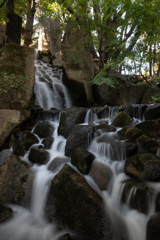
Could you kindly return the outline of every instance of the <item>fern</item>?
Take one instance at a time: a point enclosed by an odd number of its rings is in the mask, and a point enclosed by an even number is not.
[[[111,77],[105,77],[106,75],[106,73],[104,69],[98,74],[97,74],[91,82],[91,84],[95,84],[99,85],[106,84],[110,86],[111,87],[115,88],[115,83],[116,79],[115,78],[110,76]]]

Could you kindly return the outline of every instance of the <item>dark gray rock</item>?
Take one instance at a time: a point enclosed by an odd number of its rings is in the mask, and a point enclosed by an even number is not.
[[[147,232],[146,236],[147,235],[146,239],[149,240],[159,240],[160,232],[160,214],[159,213],[152,216],[151,217],[148,222],[147,225]]]
[[[33,132],[39,136],[40,138],[44,138],[50,136],[54,135],[53,134],[53,130],[54,131],[53,125],[50,124],[50,122],[44,121],[43,122],[38,124],[35,128]]]
[[[136,125],[137,128],[141,130],[149,137],[154,138],[156,139],[160,137],[160,119],[155,119],[157,120],[147,120]]]
[[[118,130],[118,134],[124,139],[126,139],[130,141],[134,141],[143,134],[143,131],[142,131],[134,126],[131,126],[130,125],[123,127],[119,132]]]
[[[54,141],[54,137],[50,136],[45,138],[44,139],[42,142],[43,145],[44,143],[44,149],[50,149]]]
[[[147,214],[148,214],[150,206],[150,201],[153,195],[153,189],[146,184],[135,180],[125,180],[127,181],[123,181],[124,186],[123,189],[122,198],[122,202],[125,203],[128,201],[128,198],[132,190],[132,195],[130,196],[130,200],[128,203],[129,207],[130,207],[139,211],[140,212]]]
[[[56,208],[56,216],[61,224],[76,232],[86,240],[100,240],[113,239],[113,226],[111,222],[110,218],[104,206],[103,200],[87,183],[83,176],[79,174],[68,165],[65,165],[57,175],[53,178],[51,185],[51,192]],[[127,234],[124,227],[123,222],[119,222],[117,231],[115,231],[114,239],[118,240],[127,239]],[[118,222],[118,215],[117,220]]]
[[[157,150],[160,145],[157,141],[153,140],[148,137],[144,135],[141,135],[140,137],[136,139],[136,142],[140,149],[142,153],[151,153],[156,154]]]
[[[154,104],[147,106],[147,107],[145,111],[145,120],[153,120],[159,118],[160,118],[160,104]]]
[[[86,113],[86,109],[82,108],[79,108],[74,107],[61,111],[60,124],[59,122],[58,134],[64,136],[66,139],[71,130],[74,125],[75,124],[79,124],[84,122],[85,117]]]
[[[38,147],[33,147],[30,152],[29,156],[29,160],[33,162],[34,163],[42,164],[46,164],[49,160],[49,153],[47,151],[39,149]]]
[[[97,185],[101,190],[105,190],[107,189],[111,179],[113,175],[113,174],[111,170],[107,165],[103,163],[98,161],[94,161],[92,165],[90,174],[93,179]]]
[[[88,174],[90,170],[91,165],[94,159],[95,158],[93,154],[84,149],[80,147],[78,148],[77,148],[72,151],[71,158],[71,163],[76,166],[79,171],[85,174]]]
[[[66,144],[65,151],[66,156],[71,156],[72,151],[76,148],[81,147],[86,149],[89,145],[89,144],[93,138],[94,132],[95,130],[93,126],[85,125],[74,125],[74,126],[70,132],[69,136],[68,136]]]
[[[132,157],[126,160],[125,165],[125,173],[130,176],[138,180],[142,180],[141,181],[145,180],[152,181],[156,181],[154,182],[160,181],[160,157],[150,153],[146,153],[144,154],[139,154]]]

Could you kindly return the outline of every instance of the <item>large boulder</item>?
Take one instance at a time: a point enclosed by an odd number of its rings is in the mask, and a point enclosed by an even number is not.
[[[61,46],[61,57],[62,63],[64,70],[64,82],[68,88],[73,97],[76,101],[75,102],[76,106],[84,106],[82,107],[90,106],[94,101],[92,86],[90,83],[94,76],[94,65],[89,48],[85,47],[83,43],[83,38],[81,33],[76,22],[69,22],[66,27],[66,29],[64,37]]]
[[[159,88],[149,87],[144,94],[144,95],[141,102],[143,104],[147,104],[151,101],[153,101],[152,96],[155,97],[157,97],[157,95],[160,95],[160,89]]]
[[[148,136],[152,138],[158,139],[160,136],[160,119],[156,119],[154,120],[148,120],[140,123],[136,125],[137,128],[141,130]]]
[[[126,160],[125,165],[125,174],[126,174],[138,180],[142,181],[146,180],[155,182],[160,181],[160,157],[150,153],[147,153],[143,154],[139,154],[132,157]]]
[[[146,240],[159,240],[160,234],[160,214],[158,213],[152,216],[151,217],[148,222],[147,225],[147,232],[146,236],[147,234]]]
[[[85,149],[87,149],[88,148],[90,143],[93,138],[93,135],[95,130],[93,126],[83,125],[74,125],[74,126],[71,130],[68,136],[66,144],[65,151],[66,156],[71,156],[72,151],[76,148],[81,147]]]
[[[60,51],[61,41],[62,33],[61,24],[60,26],[60,21],[58,18],[52,19],[44,18],[40,23],[39,29],[39,33],[38,48],[39,50],[47,53],[51,53],[51,55],[55,55],[56,53]]]
[[[145,120],[153,120],[159,118],[160,118],[160,104],[154,104],[147,106],[147,107],[145,111]]]
[[[133,86],[129,86],[121,88],[120,93],[120,101],[121,105],[127,105],[136,104],[140,104],[142,100],[143,96],[144,95],[146,91],[149,87],[147,84],[140,84],[142,85]],[[146,103],[145,101],[144,103]]]
[[[86,109],[83,108],[79,108],[74,107],[61,111],[60,120],[58,131],[58,134],[64,136],[66,139],[71,130],[74,125],[75,124],[79,124],[84,122],[85,117],[86,113]]]
[[[98,240],[113,239],[113,226],[110,219],[109,215],[105,208],[103,200],[87,183],[83,176],[79,174],[73,169],[69,165],[65,165],[57,175],[53,178],[51,185],[51,191],[52,195],[56,208],[56,216],[60,223],[82,236],[82,239],[91,240]],[[114,239],[118,240],[127,239],[126,233],[122,221],[119,224],[119,230],[115,231]],[[118,221],[118,215],[117,218]]]
[[[19,46],[15,44],[7,44],[0,52],[0,78],[5,79],[3,74],[6,74],[6,78],[5,87],[0,92],[0,109],[10,109],[12,108],[11,103],[11,101],[16,99],[17,100],[25,100],[26,102],[30,101],[33,93],[34,81],[35,72],[34,68],[33,49],[23,46]],[[21,79],[18,78],[19,76],[26,77],[23,84],[21,84]],[[17,79],[12,80],[12,74],[17,75]],[[7,89],[6,93],[3,91]],[[3,81],[1,81],[1,84],[3,84]],[[24,86],[25,83],[25,88]]]
[[[0,49],[4,46],[5,42],[5,32],[6,30],[4,26],[0,24]]]
[[[21,124],[26,121],[30,118],[30,112],[26,111],[11,110],[1,109],[0,112],[0,147],[1,147],[11,132],[12,131]]]
[[[7,159],[0,167],[0,201],[7,203],[17,204],[22,206],[25,203],[30,201],[33,178],[32,174],[29,171],[29,166],[26,162],[21,161],[19,157],[15,155],[10,155]]]
[[[115,79],[115,87],[112,87],[107,84],[106,83],[99,86],[97,85],[95,86],[95,90],[96,98],[97,102],[101,104],[105,104],[111,106],[127,105],[134,104],[140,104],[144,94],[148,88],[148,84],[144,84],[136,86],[127,86],[127,82],[121,79],[117,76]]]

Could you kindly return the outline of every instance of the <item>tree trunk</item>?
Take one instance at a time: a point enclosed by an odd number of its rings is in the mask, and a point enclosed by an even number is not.
[[[27,21],[25,29],[24,45],[25,46],[29,46],[32,42],[33,26],[35,11],[36,11],[35,8],[35,0],[29,0],[29,4],[27,17]]]

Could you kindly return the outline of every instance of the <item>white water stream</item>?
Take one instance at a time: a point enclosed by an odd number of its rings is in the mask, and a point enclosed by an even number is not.
[[[55,163],[55,171],[49,171],[48,167],[52,162],[52,166],[54,166],[54,159],[57,157],[61,157],[65,158],[65,149],[66,139],[58,135],[57,131],[59,123],[56,116],[52,123],[55,129],[53,135],[54,141],[51,147],[48,151],[50,155],[49,162],[45,165],[39,166],[35,163],[31,169],[34,174],[34,180],[32,197],[31,208],[29,209],[14,205],[10,205],[10,206],[14,212],[13,218],[6,222],[0,225],[0,240],[57,240],[67,232],[64,231],[58,232],[56,226],[49,223],[45,217],[44,213],[49,185],[55,175],[63,165],[64,161],[58,166]],[[131,190],[128,196],[127,203],[123,204],[121,201],[124,185],[123,181],[130,178],[124,174],[124,167],[126,156],[126,148],[125,141],[120,141],[116,132],[107,133],[103,133],[93,139],[88,149],[91,152],[95,155],[97,160],[109,166],[113,174],[113,177],[108,190],[101,192],[89,175],[85,178],[91,186],[103,197],[105,206],[115,224],[118,217],[126,226],[128,234],[128,240],[146,240],[146,224],[149,218],[155,211],[155,198],[151,199],[148,216],[135,210],[130,208],[130,201],[136,190],[135,188]],[[58,70],[51,69],[45,64],[36,61],[36,81],[35,85],[36,103],[45,109],[50,109],[51,107],[64,108],[71,106],[71,104],[66,90],[61,81],[62,77],[60,78],[55,76]],[[97,113],[92,113],[90,109],[86,115],[85,124],[92,122],[98,123],[99,119]],[[101,118],[111,123],[117,113],[117,108],[109,108],[109,112]],[[1,165],[5,157],[12,153],[12,149],[0,152]],[[160,183],[147,183],[155,189],[155,197],[160,189]],[[21,159],[28,162],[29,150]],[[42,145],[42,139],[39,139],[39,143],[35,145]],[[46,82],[53,85],[50,85],[53,87],[47,87]],[[70,162],[70,159],[66,158],[66,162]],[[45,79],[45,82],[41,81],[41,78]],[[100,140],[105,139],[105,142]],[[109,240],[115,240],[113,239],[106,239]]]

